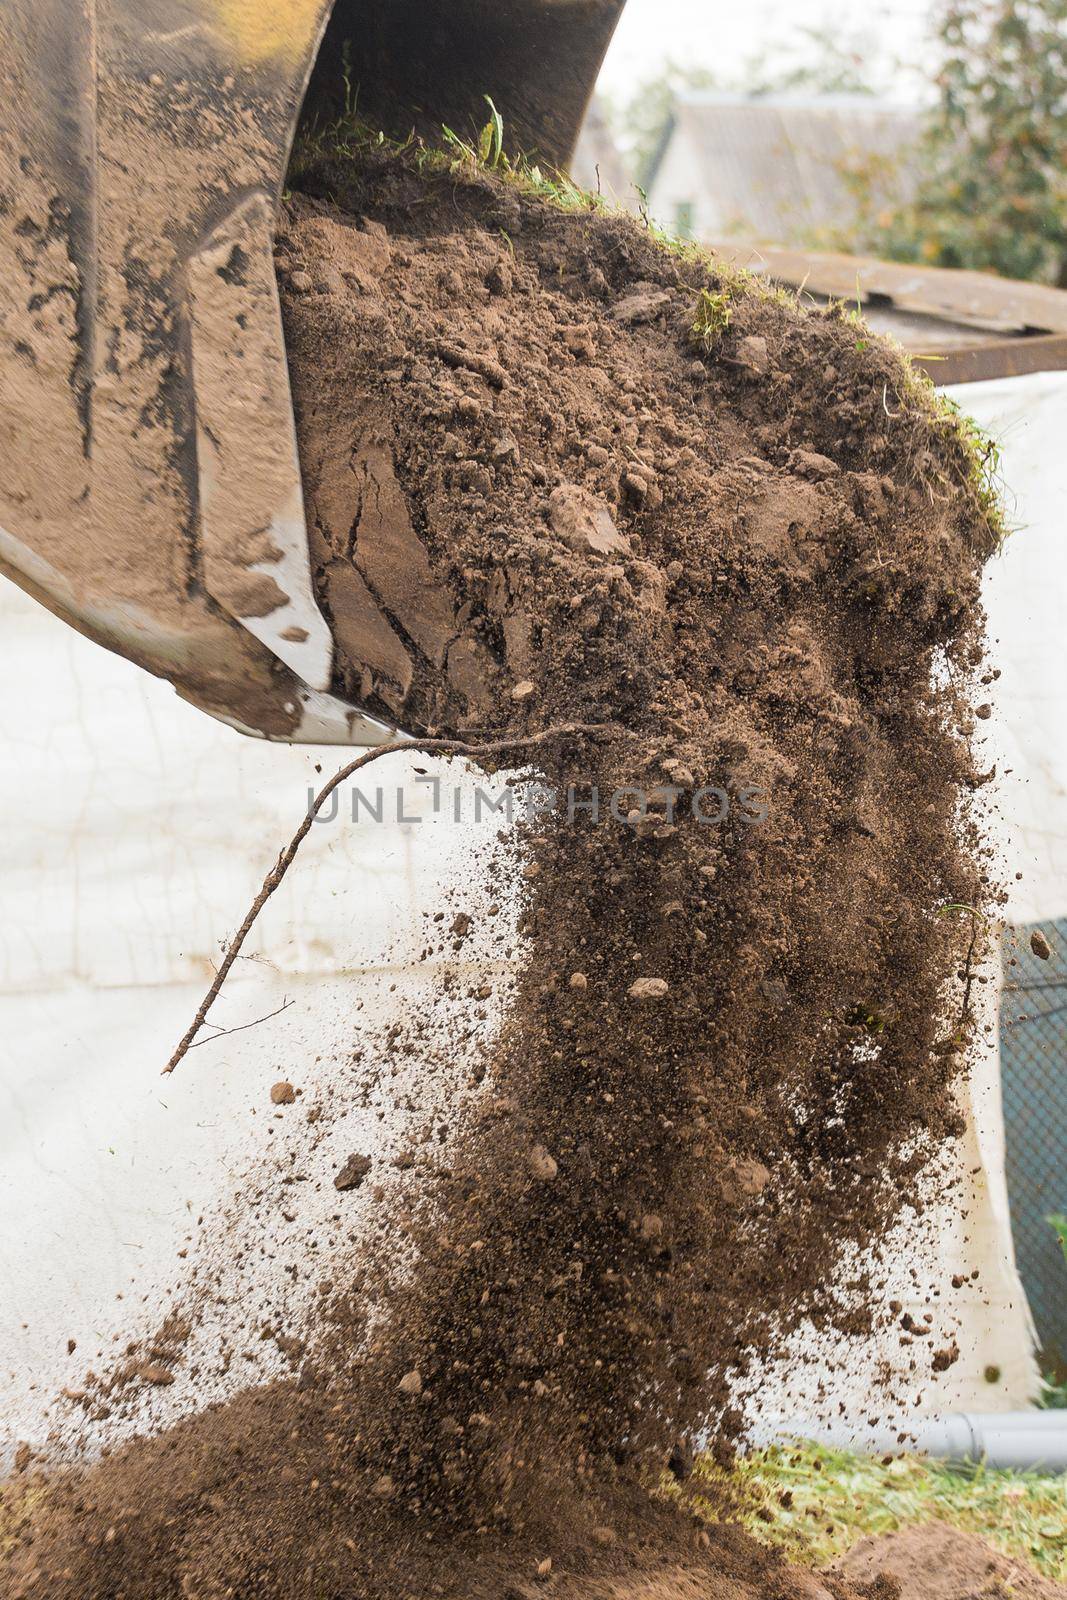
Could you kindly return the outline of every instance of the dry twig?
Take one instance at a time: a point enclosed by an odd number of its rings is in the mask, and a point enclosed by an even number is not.
[[[388,755],[403,752],[465,757],[472,759],[534,748],[566,736],[595,736],[609,731],[609,725],[573,723],[551,727],[539,733],[523,737],[509,737],[476,745],[455,739],[393,740],[366,752],[340,769],[319,792],[290,842],[278,857],[227,950],[214,979],[191,1024],[163,1070],[163,1076],[172,1073],[192,1047],[251,930],[268,900],[280,885],[322,807],[337,788],[360,769]]]
[[[295,1002],[286,998],[283,1004],[267,1014],[252,1021],[229,1028],[225,1028],[220,1025],[205,1021],[202,1026],[213,1028],[217,1031],[206,1038],[196,1040],[188,1046],[189,1050],[217,1042],[223,1038],[259,1026],[290,1009]]]

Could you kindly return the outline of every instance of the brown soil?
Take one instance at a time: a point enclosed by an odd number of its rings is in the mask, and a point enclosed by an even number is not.
[[[868,1583],[883,1575],[900,1585],[900,1600],[1066,1600],[1067,1586],[1039,1576],[1029,1567],[1004,1555],[980,1538],[938,1521],[894,1533],[864,1538],[837,1563],[837,1571],[855,1581]]]
[[[726,1449],[739,1424],[735,1398],[755,1355],[771,1358],[800,1320],[861,1333],[878,1314],[876,1282],[838,1272],[844,1249],[875,1247],[959,1122],[950,1094],[966,1044],[978,918],[939,910],[990,898],[965,800],[980,783],[968,749],[968,691],[980,662],[978,580],[994,544],[957,440],[916,395],[895,355],[848,322],[727,283],[729,326],[703,344],[691,332],[707,268],[666,254],[628,219],[558,210],[478,173],[425,174],[382,154],[306,173],[279,235],[279,259],[315,566],[340,649],[339,688],[410,730],[516,737],[575,718],[608,726],[602,737],[561,740],[540,763],[564,810],[522,824],[519,855],[497,858],[500,895],[521,892],[525,958],[498,1037],[436,1155],[413,1161],[400,1197],[382,1199],[386,1241],[353,1248],[351,1279],[324,1295],[299,1379],[259,1390],[53,1483],[9,1564],[8,1593],[124,1600],[440,1596],[777,1597],[821,1591],[726,1525],[705,1531],[685,1508],[649,1500],[645,1488],[667,1464],[684,1481],[702,1426]],[[418,1017],[393,1030],[389,1044],[444,1072],[447,1052]],[[368,1176],[359,1158],[335,1179],[342,1196]],[[443,924],[466,938],[461,896]],[[949,1341],[917,1341],[919,1361]]]

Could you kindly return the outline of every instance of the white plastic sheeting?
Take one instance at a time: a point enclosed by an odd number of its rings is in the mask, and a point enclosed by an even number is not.
[[[43,1438],[57,1413],[51,1399],[156,1317],[183,1273],[191,1220],[222,1202],[274,1133],[267,1094],[275,1078],[324,1080],[370,1018],[383,1016],[429,977],[415,959],[443,883],[471,880],[472,852],[489,824],[456,826],[431,817],[431,790],[415,790],[412,757],[370,769],[386,790],[386,817],[396,783],[421,796],[421,823],[346,821],[313,829],[295,870],[269,906],[213,1019],[236,1028],[292,1002],[279,1016],[196,1050],[171,1080],[158,1073],[195,1009],[221,948],[304,809],[317,764],[331,772],[339,753],[295,750],[248,741],[190,709],[167,687],[83,640],[7,584],[0,589],[0,657],[3,663],[0,871],[0,1208],[0,1447]],[[960,402],[998,435],[1021,529],[989,573],[989,609],[1002,673],[990,738],[1011,754],[1000,795],[1012,828],[1013,915],[1050,917],[1067,910],[1067,691],[1061,646],[1067,577],[1059,541],[1067,472],[1067,375],[1045,375],[960,390]],[[989,1408],[1024,1403],[1033,1385],[1026,1313],[1013,1272],[1006,1221],[995,1061],[989,1059],[975,1084],[973,1133],[962,1161],[980,1172],[969,1220],[901,1244],[904,1297],[922,1305],[921,1286],[981,1267],[981,1278],[943,1309],[966,1328],[948,1390],[916,1385],[916,1406]],[[865,1405],[876,1349],[844,1350],[829,1385],[858,1414]],[[364,1145],[387,1136],[370,1113],[358,1134]],[[981,1375],[992,1364],[1003,1374],[992,1387]]]
[[[1019,922],[1043,921],[1067,915],[1067,373],[1057,372],[963,386],[948,392],[991,433],[1000,448],[1012,533],[1001,556],[988,569],[985,592],[993,659],[1003,674],[989,695],[995,710],[987,746],[998,767],[997,795],[1002,815],[1001,830],[1010,871],[1008,917]]]

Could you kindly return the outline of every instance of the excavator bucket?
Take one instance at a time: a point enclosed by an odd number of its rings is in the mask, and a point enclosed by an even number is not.
[[[170,681],[191,702],[243,731],[289,742],[376,743],[388,730],[333,692],[333,643],[312,578],[272,246],[277,204],[300,118],[328,116],[358,84],[362,114],[389,133],[471,128],[489,94],[506,112],[516,145],[565,165],[623,0],[170,0],[0,0],[0,569],[84,634]]]

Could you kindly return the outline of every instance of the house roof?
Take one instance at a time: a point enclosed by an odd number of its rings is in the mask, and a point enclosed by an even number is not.
[[[655,210],[658,184],[665,171],[667,154],[675,140],[683,139],[698,158],[701,193],[691,196],[713,210],[719,237],[743,237],[771,243],[835,243],[854,226],[860,213],[906,197],[914,183],[908,149],[915,144],[920,130],[920,113],[863,96],[798,99],[791,97],[749,99],[719,94],[690,94],[679,97],[650,184],[651,207]]]

